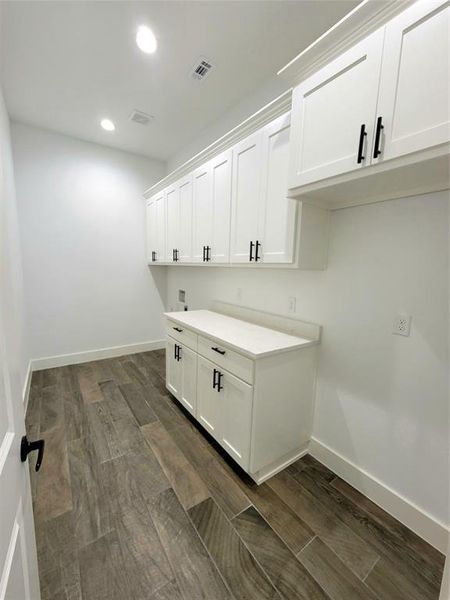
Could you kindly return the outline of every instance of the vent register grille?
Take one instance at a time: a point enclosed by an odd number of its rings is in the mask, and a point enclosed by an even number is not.
[[[129,120],[141,125],[146,125],[154,119],[154,117],[150,115],[136,109],[134,110],[133,110],[129,117]]]
[[[204,58],[200,58],[198,63],[194,67],[191,74],[194,79],[201,80],[205,79],[211,70],[213,66],[209,60]]]

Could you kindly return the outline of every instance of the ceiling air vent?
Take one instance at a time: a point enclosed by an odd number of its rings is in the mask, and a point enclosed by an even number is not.
[[[146,125],[154,119],[154,117],[143,112],[138,110],[133,110],[131,114],[130,115],[129,119],[134,122],[141,125]]]
[[[198,62],[194,67],[191,74],[193,78],[201,81],[207,76],[212,68],[212,64],[208,59],[204,58],[200,58]]]

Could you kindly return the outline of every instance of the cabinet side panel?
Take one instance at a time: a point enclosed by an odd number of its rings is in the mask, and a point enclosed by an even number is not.
[[[297,449],[301,449],[310,440],[312,426],[317,345],[295,351],[287,352],[255,361],[255,385],[250,465],[250,472],[254,473]]]

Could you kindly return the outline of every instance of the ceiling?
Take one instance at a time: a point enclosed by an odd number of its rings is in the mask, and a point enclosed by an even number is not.
[[[146,1],[34,1],[1,1],[2,19],[1,52],[2,86],[10,116],[15,119],[87,140],[164,160],[178,151],[224,112],[274,75],[276,71],[356,5],[357,0],[260,0]],[[149,24],[158,39],[158,49],[154,55],[143,54],[135,44],[136,27],[141,24]],[[195,81],[189,74],[201,55],[209,59],[215,67],[203,82]],[[129,116],[133,109],[139,109],[156,117],[148,126],[142,126],[130,121]],[[112,133],[100,129],[99,122],[105,116],[116,123],[116,131]]]

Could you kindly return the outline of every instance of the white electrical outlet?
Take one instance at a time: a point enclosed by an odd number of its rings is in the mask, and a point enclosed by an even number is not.
[[[288,312],[291,313],[295,313],[296,311],[296,297],[289,297],[288,300]]]
[[[408,315],[397,315],[394,320],[392,333],[396,335],[409,336],[410,334],[411,323],[412,317]]]

